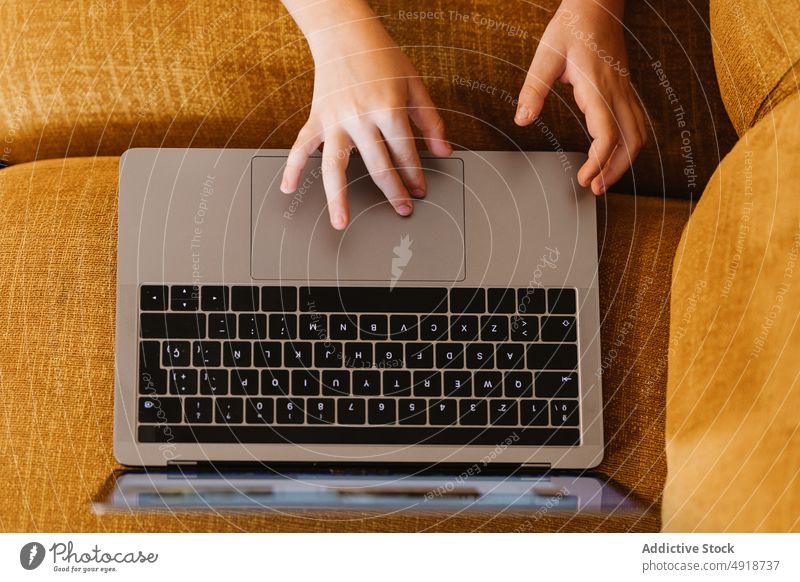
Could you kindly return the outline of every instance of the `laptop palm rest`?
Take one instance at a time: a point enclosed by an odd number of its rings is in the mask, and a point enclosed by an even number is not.
[[[463,162],[459,159],[423,159],[428,189],[427,198],[415,201],[414,212],[410,217],[398,216],[373,181],[360,158],[352,158],[347,171],[350,223],[344,231],[337,231],[330,225],[319,157],[310,158],[296,193],[284,194],[279,188],[285,157],[259,156],[252,159],[251,217],[251,276],[257,280],[359,281],[383,281],[392,283],[451,283],[465,279],[466,260]]]

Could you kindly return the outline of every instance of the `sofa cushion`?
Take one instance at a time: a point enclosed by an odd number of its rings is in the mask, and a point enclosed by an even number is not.
[[[800,93],[787,99],[748,132],[719,166],[685,229],[675,258],[669,352],[670,358],[667,398],[667,457],[669,472],[664,494],[663,527],[670,531],[800,531],[800,377],[798,373],[800,293],[800,134]]]
[[[87,501],[101,489],[117,465],[113,457],[112,440],[118,158],[77,158],[20,164],[0,171],[0,352],[0,382],[2,386],[0,440],[0,527],[5,531],[231,531],[353,530],[388,531],[419,530],[566,531],[656,531],[659,526],[658,504],[664,477],[663,424],[668,280],[672,256],[689,209],[683,201],[611,195],[600,199],[601,294],[604,358],[603,372],[607,453],[600,469],[612,478],[634,489],[636,495],[655,511],[644,519],[583,517],[566,521],[547,515],[484,514],[451,516],[440,514],[379,516],[367,513],[254,515],[119,515],[99,517],[91,513]]]
[[[729,115],[740,136],[783,100],[800,88],[800,2],[796,0],[712,0],[710,4],[711,28],[715,61],[721,94]]]
[[[59,0],[11,0],[0,4],[0,52],[3,56],[0,79],[0,157],[11,163],[69,156],[119,155],[131,146],[256,147],[289,147],[308,114],[313,82],[313,64],[302,35],[278,1],[249,0],[233,3],[223,0],[117,0],[113,2],[66,3]],[[534,3],[511,0],[466,0],[432,5],[424,0],[381,0],[372,3],[391,33],[417,66],[448,123],[450,137],[460,148],[587,151],[589,141],[569,88],[562,87],[547,102],[541,127],[518,128],[513,122],[514,104],[537,43],[559,0]],[[631,77],[644,102],[652,125],[650,142],[617,190],[655,195],[696,196],[736,137],[717,92],[706,22],[707,0],[657,0],[648,3],[627,2]],[[435,18],[413,17],[420,12],[440,14]]]

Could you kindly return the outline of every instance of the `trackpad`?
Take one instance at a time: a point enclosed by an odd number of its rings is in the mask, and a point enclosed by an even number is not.
[[[465,239],[463,163],[460,159],[423,159],[428,189],[426,199],[415,201],[412,217],[401,217],[396,214],[379,189],[374,185],[360,158],[352,158],[347,172],[350,223],[344,231],[336,231],[330,224],[318,156],[310,159],[295,194],[283,194],[279,188],[286,157],[256,157],[252,160],[251,253],[251,274],[253,279],[276,280],[386,281],[392,284],[461,281],[465,276]]]

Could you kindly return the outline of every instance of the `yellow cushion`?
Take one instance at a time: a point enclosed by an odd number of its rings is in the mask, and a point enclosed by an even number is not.
[[[800,93],[786,100],[746,134],[720,166],[705,191],[684,232],[674,263],[667,412],[667,457],[669,472],[663,502],[663,527],[670,531],[800,531],[800,377],[798,373],[800,293],[800,158]]]
[[[711,28],[715,61],[721,94],[729,115],[740,136],[756,123],[785,98],[800,89],[800,2],[796,0],[711,0]]]
[[[131,146],[230,147],[289,147],[308,114],[313,84],[313,64],[302,35],[278,1],[248,0],[232,3],[227,0],[121,0],[70,4],[61,0],[11,0],[0,3],[0,55],[0,157],[12,162],[71,156],[118,155]],[[371,3],[391,33],[417,66],[447,122],[450,137],[458,147],[476,149],[587,150],[589,141],[569,87],[562,87],[546,102],[543,127],[518,128],[513,122],[514,103],[542,32],[559,2],[554,0],[533,3],[514,0],[464,0],[433,5],[426,0],[382,0]],[[702,0],[696,12],[688,2],[658,0],[648,3],[628,2],[626,23],[630,28],[631,77],[646,105],[652,127],[649,146],[641,153],[633,172],[615,191],[633,192],[634,181],[641,193],[696,196],[736,137],[717,92]],[[670,101],[655,63],[660,63],[678,103]],[[433,11],[439,17],[419,19],[407,13]],[[682,127],[674,110],[679,104],[684,110]]]
[[[656,512],[643,520],[584,517],[566,522],[544,514],[531,521],[530,515],[446,515],[379,516],[357,513],[335,516],[321,514],[249,515],[150,515],[97,517],[89,511],[88,500],[102,488],[115,467],[112,448],[114,354],[117,158],[75,158],[20,164],[0,171],[0,357],[0,414],[0,528],[9,531],[192,531],[361,530],[384,531],[421,530],[568,531],[625,530],[655,531],[659,528],[658,502],[664,479],[663,424],[669,271],[672,257],[688,214],[688,205],[681,201],[613,195],[601,199],[601,305],[603,321],[605,423],[608,448],[601,470],[629,487]]]

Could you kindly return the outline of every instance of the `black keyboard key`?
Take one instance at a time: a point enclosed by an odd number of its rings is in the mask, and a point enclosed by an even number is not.
[[[285,286],[266,286],[261,288],[261,310],[269,312],[293,312],[297,310],[297,291],[295,287]]]
[[[450,335],[451,339],[455,341],[473,341],[478,339],[479,335],[479,320],[477,316],[466,316],[451,316]]]
[[[504,390],[504,396],[511,398],[529,398],[533,396],[533,374],[530,372],[507,372],[503,378]]]
[[[567,288],[567,289],[547,289],[548,309],[549,313],[556,314],[577,314],[577,306],[575,290]]]
[[[450,291],[450,312],[454,314],[471,313],[484,313],[486,310],[486,305],[485,290],[480,288],[452,288]]]
[[[360,338],[363,340],[385,340],[388,336],[388,318],[384,315],[363,315],[359,317]]]
[[[541,327],[541,339],[545,342],[575,342],[577,339],[576,322],[574,317],[564,316],[551,316],[542,318]]]
[[[201,289],[201,307],[203,311],[227,311],[229,308],[229,294],[227,286],[203,286]]]
[[[428,341],[446,341],[448,337],[449,320],[447,316],[443,315],[426,315],[421,318],[419,326],[420,332],[420,339]]]
[[[472,343],[467,346],[466,353],[466,367],[470,369],[490,369],[494,367],[494,347],[492,344],[478,343]]]
[[[154,395],[167,394],[168,390],[167,374],[167,370],[161,369],[156,370],[140,370],[139,377],[139,390],[140,394]]]
[[[397,418],[396,401],[393,399],[369,399],[368,404],[368,420],[370,425],[391,425],[396,424]]]
[[[167,286],[161,285],[145,285],[140,288],[140,309],[143,311],[166,311],[168,300],[168,290]]]
[[[551,403],[551,412],[552,424],[556,426],[578,426],[579,422],[578,400],[553,400]]]
[[[492,425],[507,426],[513,426],[519,424],[518,410],[517,401],[513,400],[490,399],[489,403],[490,421]]]
[[[287,342],[283,344],[283,356],[284,366],[291,368],[309,368],[313,367],[312,352],[313,354],[313,344],[309,342],[292,341],[294,342]]]
[[[501,372],[487,371],[474,372],[473,386],[474,384],[474,393],[476,397],[495,397],[502,395],[502,378],[503,376]]]
[[[209,333],[209,337],[215,339],[236,339],[236,316],[232,314],[215,314],[213,313],[208,315]]]
[[[342,424],[349,425],[354,424],[356,425],[365,424],[366,420],[365,400],[361,399],[339,398],[337,401],[337,419],[338,424]]]
[[[472,397],[472,373],[468,371],[445,371],[443,374],[443,381],[444,395],[448,397]]]
[[[291,373],[291,392],[293,396],[316,396],[320,394],[320,372],[315,370],[293,370]]]
[[[344,361],[343,344],[339,342],[315,342],[314,347],[314,355],[315,367],[320,368],[341,368]]]
[[[455,369],[464,367],[464,345],[455,343],[436,343],[436,367],[442,369]]]
[[[302,399],[296,398],[278,398],[275,405],[276,413],[276,420],[278,424],[302,424],[305,420],[305,406]]]
[[[171,286],[170,306],[173,311],[196,311],[199,307],[199,301],[200,291],[198,286]]]
[[[379,371],[358,370],[353,372],[352,381],[352,394],[358,396],[377,396],[381,394],[381,379]]]
[[[541,288],[526,288],[518,290],[518,299],[517,312],[520,314],[536,314],[545,313],[546,309],[546,296],[545,289]]]
[[[254,396],[259,394],[259,372],[256,370],[247,370],[235,369],[230,371],[230,391],[231,395],[249,395]]]
[[[578,386],[578,375],[574,372],[537,372],[535,381],[536,391],[536,396],[540,398],[577,398],[579,393]]]
[[[336,422],[335,417],[335,407],[336,403],[335,399],[329,398],[309,398],[306,402],[307,421],[311,424],[333,424]]]
[[[233,286],[231,289],[231,308],[233,311],[250,312],[255,312],[259,310],[259,291],[258,287],[248,286]]]
[[[192,349],[192,361],[194,366],[202,368],[211,367],[218,367],[221,363],[221,343],[213,341],[194,341]]]
[[[186,422],[194,424],[200,424],[211,423],[213,420],[213,398],[201,398],[191,397],[184,400],[184,415]]]
[[[373,351],[372,344],[368,343],[345,343],[345,358],[344,365],[348,368],[369,368],[373,367]]]
[[[577,368],[578,358],[576,345],[568,344],[533,344],[528,347],[527,352],[527,359],[528,369],[539,370],[573,370]]]
[[[327,316],[315,312],[310,314],[302,314],[299,318],[299,335],[300,339],[313,340],[324,340],[328,337],[327,326]]]
[[[487,291],[487,310],[489,313],[506,314],[513,314],[516,309],[516,292],[514,289],[502,288],[492,288]]]
[[[265,314],[239,314],[239,339],[262,340],[267,338],[267,319]]]
[[[521,342],[532,342],[538,340],[539,332],[538,316],[513,316],[511,319],[511,337],[512,341]]]
[[[138,418],[140,423],[156,423],[160,424],[181,422],[182,415],[181,410],[181,399],[175,398],[139,397],[139,403]]]
[[[495,357],[496,366],[500,369],[525,369],[525,346],[520,343],[506,343],[497,345]]]
[[[223,424],[237,424],[243,422],[243,400],[240,398],[215,398],[215,422]]]
[[[488,427],[484,426],[443,428],[439,426],[405,428],[394,426],[364,426],[355,431],[350,426],[286,425],[273,425],[267,431],[261,426],[243,425],[215,426],[161,425],[151,424],[138,427],[138,442],[179,443],[276,443],[349,444],[362,445],[366,442],[377,444],[402,445],[424,444],[451,445],[462,446],[466,443],[493,447],[513,441],[513,446],[558,446],[571,447],[580,445],[580,431],[576,428],[565,427],[555,428],[532,427],[521,430],[509,427]]]
[[[383,372],[382,383],[383,381],[383,392],[384,396],[403,397],[411,396],[411,373],[407,371],[388,370]]]
[[[427,423],[426,402],[424,399],[407,399],[403,398],[398,400],[398,420],[400,425],[424,425]]]
[[[140,318],[141,325],[140,332],[142,338],[194,339],[201,339],[205,337],[206,314],[188,313],[183,314],[171,313],[141,313]]]
[[[442,397],[442,384],[441,373],[437,371],[415,371],[413,375],[414,386],[413,390],[414,396]]]
[[[169,367],[182,367],[191,365],[191,356],[190,343],[186,341],[172,341],[163,343],[163,365]]]
[[[140,351],[139,360],[139,371],[156,371],[160,369],[161,363],[161,346],[159,341],[140,341],[139,344]]]
[[[404,352],[403,345],[399,343],[385,343],[381,342],[376,344],[375,349],[375,362],[377,367],[387,369],[395,369],[404,367]]]
[[[247,398],[245,401],[245,422],[248,424],[272,424],[274,420],[274,400],[270,398]]]
[[[351,379],[349,371],[339,370],[327,370],[322,372],[322,394],[328,396],[347,396],[351,394],[351,390],[350,383]]]
[[[429,401],[428,416],[430,425],[446,426],[455,425],[458,420],[458,400],[444,399],[442,400],[433,400]]]
[[[233,342],[227,341],[223,343],[223,364],[227,367],[250,367],[252,359],[251,354],[251,344],[248,342]]]
[[[393,315],[390,319],[390,336],[392,340],[416,340],[418,336],[418,320],[416,316],[410,315]]]
[[[261,392],[263,395],[282,396],[288,396],[290,393],[290,378],[288,370],[263,370],[261,373]]]
[[[300,287],[300,310],[341,313],[442,313],[447,311],[447,293],[445,289],[440,288],[370,287]]]
[[[434,353],[433,344],[427,343],[407,343],[405,347],[406,351],[405,357],[406,367],[414,369],[427,369],[434,368]]]
[[[169,371],[169,390],[171,394],[184,395],[194,395],[198,393],[198,377],[197,370],[191,369],[174,369]]]
[[[280,340],[295,339],[297,336],[297,316],[293,314],[276,314],[274,313],[269,315],[269,338],[275,340]]]
[[[330,315],[329,335],[332,339],[339,340],[352,340],[357,339],[358,335],[357,322],[357,316],[353,315]]]
[[[487,400],[477,400],[463,399],[459,401],[459,422],[463,425],[475,425],[482,426],[487,424],[488,417],[487,410]]]
[[[507,317],[501,316],[485,316],[481,318],[481,340],[494,342],[507,341],[509,337],[509,322]]]
[[[548,401],[542,400],[521,400],[519,404],[521,412],[521,424],[525,426],[547,426],[549,422]]]
[[[282,359],[281,352],[281,344],[277,342],[258,342],[253,345],[253,364],[255,367],[262,368],[268,367],[273,368],[281,366]]]
[[[210,369],[200,371],[200,394],[205,395],[228,395],[228,371],[223,369]]]

